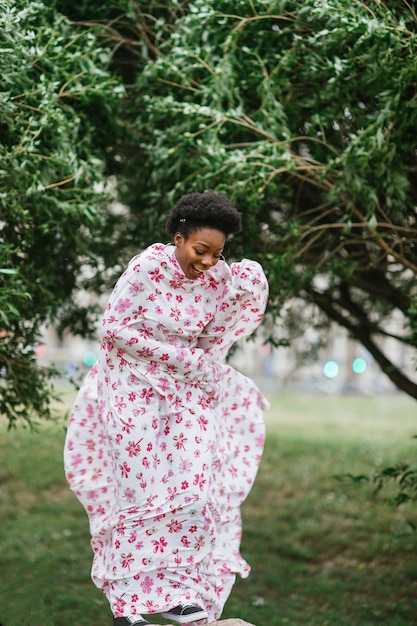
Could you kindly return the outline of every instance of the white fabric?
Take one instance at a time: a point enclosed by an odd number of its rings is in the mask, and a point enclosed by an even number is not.
[[[260,264],[247,260],[229,266],[222,260],[196,280],[186,279],[176,259],[173,245],[154,244],[133,259],[113,290],[101,326],[102,341],[99,359],[87,376],[79,392],[69,422],[64,454],[67,481],[88,513],[94,553],[92,578],[108,597],[114,616],[161,613],[183,602],[191,602],[207,610],[210,620],[218,619],[237,575],[247,576],[250,568],[239,553],[241,534],[240,507],[254,481],[262,453],[264,438],[263,412],[269,405],[253,381],[222,362],[233,343],[253,332],[262,319],[267,301],[268,285]]]

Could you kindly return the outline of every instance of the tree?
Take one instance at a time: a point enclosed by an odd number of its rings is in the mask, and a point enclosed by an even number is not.
[[[86,334],[91,331],[94,307],[74,302],[74,298],[87,279],[99,288],[104,268],[112,262],[111,236],[116,218],[104,206],[106,176],[110,173],[111,137],[117,133],[115,116],[123,91],[121,84],[107,70],[110,57],[91,33],[74,30],[67,19],[42,2],[26,2],[22,0],[0,0],[0,33],[2,52],[0,59],[2,82],[0,116],[0,365],[0,414],[7,416],[11,425],[22,419],[30,423],[35,412],[50,416],[50,370],[38,368],[34,350],[43,324],[51,322]]]
[[[397,368],[380,341],[387,335],[408,346],[416,346],[416,159],[414,133],[416,126],[416,12],[409,1],[315,0],[200,0],[186,1],[83,0],[78,4],[55,0],[52,7],[43,3],[0,0],[1,17],[3,97],[0,118],[2,179],[1,214],[0,309],[1,313],[0,366],[4,391],[0,411],[14,420],[47,406],[47,386],[34,360],[33,347],[42,324],[50,321],[80,332],[89,332],[94,318],[92,309],[71,301],[80,286],[102,291],[135,251],[164,235],[164,222],[173,203],[182,193],[209,188],[224,192],[236,202],[244,217],[244,235],[228,242],[228,256],[250,256],[265,265],[271,289],[269,313],[273,322],[279,321],[288,302],[294,303],[280,335],[270,334],[272,343],[285,343],[309,326],[322,334],[331,320],[342,326],[365,346],[396,386],[416,398],[417,387],[411,376]],[[119,196],[128,208],[124,220],[118,220],[96,189],[111,174],[117,174]],[[395,332],[390,325],[393,313],[400,319]],[[121,79],[127,95],[120,104]]]
[[[183,193],[212,187],[229,195],[244,213],[244,236],[230,242],[229,253],[256,257],[266,268],[271,288],[270,315],[277,320],[285,303],[295,298],[305,304],[294,308],[285,335],[270,338],[278,343],[290,340],[295,327],[300,333],[309,325],[321,330],[332,320],[365,346],[388,377],[400,389],[417,399],[417,386],[412,377],[397,366],[383,348],[383,337],[390,337],[407,346],[416,346],[417,198],[415,131],[417,126],[416,69],[417,20],[413,5],[405,0],[387,2],[354,0],[248,2],[239,0],[193,1],[171,30],[166,28],[166,20],[148,21],[145,40],[153,53],[137,75],[136,97],[131,107],[131,141],[125,152],[123,195],[132,212],[137,228],[130,231],[130,241],[138,246],[162,234],[165,215],[175,198]],[[144,18],[143,3],[135,3],[136,11]],[[399,320],[394,331],[391,321],[394,313]]]

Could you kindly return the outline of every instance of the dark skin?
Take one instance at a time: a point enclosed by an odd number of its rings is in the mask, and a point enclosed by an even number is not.
[[[193,280],[197,279],[202,272],[206,271],[215,265],[220,260],[223,249],[226,242],[226,235],[220,230],[213,228],[206,227],[190,233],[186,239],[179,231],[174,235],[174,241],[176,248],[176,257],[179,264],[186,277]]]

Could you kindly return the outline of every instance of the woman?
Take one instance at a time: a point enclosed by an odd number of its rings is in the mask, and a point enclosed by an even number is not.
[[[106,308],[101,327],[102,342],[99,359],[81,387],[70,420],[65,447],[65,468],[68,482],[88,513],[94,554],[92,580],[107,595],[113,614],[113,626],[149,624],[143,615],[159,613],[165,618],[182,623],[213,621],[219,617],[238,573],[247,577],[250,568],[239,553],[241,533],[240,506],[251,488],[261,458],[264,436],[263,413],[268,404],[253,382],[222,362],[233,343],[253,332],[262,320],[268,297],[267,281],[259,263],[247,260],[229,265],[221,257],[228,236],[241,229],[241,216],[227,198],[214,192],[183,195],[167,220],[166,231],[173,237],[174,245],[154,244],[133,258],[115,286]]]

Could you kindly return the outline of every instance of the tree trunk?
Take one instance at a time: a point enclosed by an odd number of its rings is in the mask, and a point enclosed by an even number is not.
[[[361,320],[355,324],[349,317],[345,316],[335,308],[333,299],[325,294],[310,289],[308,293],[311,299],[329,318],[348,330],[354,338],[358,340],[369,352],[378,364],[381,370],[393,383],[399,390],[403,391],[410,396],[417,399],[417,384],[405,375],[382,351],[372,337],[372,330],[370,322]],[[346,307],[346,301],[341,305]]]

